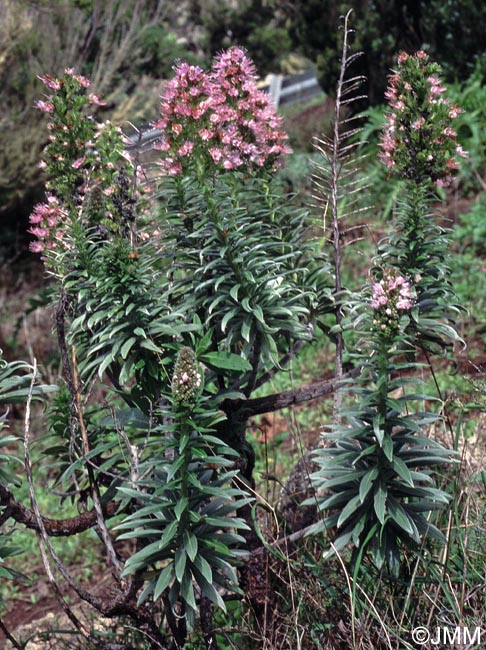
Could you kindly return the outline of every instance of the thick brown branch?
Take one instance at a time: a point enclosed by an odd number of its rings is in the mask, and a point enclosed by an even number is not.
[[[286,366],[296,355],[308,342],[307,340],[303,339],[298,339],[294,344],[292,348],[282,358],[279,362],[279,366],[282,367]],[[257,380],[255,384],[255,388],[258,388],[270,380],[279,372],[279,368],[275,367],[268,371]]]
[[[73,517],[59,520],[42,517],[47,534],[52,537],[61,536],[71,536],[82,532],[96,525],[97,521],[96,513],[93,509]],[[7,508],[2,514],[4,521],[8,517],[29,528],[37,531],[39,530],[34,512],[17,501],[8,488],[4,485],[0,483],[0,505]],[[117,512],[119,506],[119,502],[110,502],[103,507],[103,512],[106,518],[114,516]]]
[[[317,382],[301,388],[262,397],[245,400],[243,399],[226,399],[221,404],[221,408],[227,415],[240,420],[245,420],[252,416],[276,411],[290,406],[303,403],[331,394],[336,391],[345,380],[356,377],[360,374],[361,368],[356,368],[342,376],[340,380],[335,379]]]

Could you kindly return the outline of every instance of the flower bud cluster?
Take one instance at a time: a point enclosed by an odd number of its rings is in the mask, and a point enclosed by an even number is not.
[[[85,226],[102,228],[107,232],[120,232],[119,218],[120,190],[119,175],[129,176],[133,174],[132,165],[124,151],[121,131],[108,122],[98,123],[88,112],[95,107],[102,106],[103,102],[94,94],[89,92],[90,81],[69,67],[59,79],[46,75],[39,77],[50,93],[45,99],[36,102],[36,106],[51,117],[48,124],[49,140],[39,166],[47,175],[48,198],[46,202],[36,205],[30,217],[31,228],[29,232],[38,238],[31,245],[31,251],[44,253],[44,261],[48,251],[61,252],[70,247],[66,233],[70,222],[83,220]],[[93,212],[93,193],[95,187],[98,197],[96,213]]]
[[[372,291],[371,306],[373,310],[373,324],[376,329],[386,337],[390,338],[394,336],[398,330],[401,316],[406,312],[411,310],[414,304],[414,294],[410,282],[403,276],[390,273],[386,273],[383,278],[372,285]]]
[[[398,69],[389,78],[389,85],[385,95],[389,102],[390,110],[386,116],[387,123],[380,142],[381,150],[380,159],[392,172],[403,178],[419,183],[434,183],[440,186],[447,186],[452,182],[454,173],[457,168],[457,157],[467,155],[456,141],[456,133],[452,126],[453,120],[462,112],[457,106],[451,105],[443,95],[446,90],[440,79],[441,68],[437,64],[429,62],[429,56],[421,50],[412,55],[402,52],[398,57]]]
[[[190,406],[195,404],[202,385],[202,377],[198,362],[192,349],[188,347],[183,347],[179,352],[175,363],[171,386],[172,386],[172,392],[175,402],[185,406]]]
[[[175,67],[175,76],[168,84],[161,103],[161,118],[155,125],[164,132],[158,147],[164,154],[161,165],[166,174],[175,176],[194,168],[205,171],[239,170],[250,173],[262,168],[273,169],[277,167],[282,155],[291,151],[286,144],[287,136],[282,129],[282,121],[271,105],[269,96],[257,87],[255,68],[243,49],[232,47],[215,58],[211,71],[205,72],[199,67],[182,62]]]

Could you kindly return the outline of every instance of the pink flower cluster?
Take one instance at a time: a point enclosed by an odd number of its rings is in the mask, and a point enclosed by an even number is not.
[[[452,174],[457,168],[456,156],[464,157],[467,155],[456,141],[456,133],[450,124],[461,112],[458,107],[450,104],[442,95],[447,90],[442,84],[439,76],[441,68],[436,64],[430,62],[426,53],[422,49],[411,56],[403,52],[398,57],[398,70],[389,77],[389,86],[384,96],[389,100],[390,110],[386,116],[386,126],[381,138],[381,147],[380,160],[392,171],[404,178],[411,179],[418,183],[431,182],[441,186],[448,186],[452,181]]]
[[[275,168],[281,155],[291,151],[286,144],[287,136],[282,130],[282,121],[271,106],[268,95],[258,89],[254,66],[241,48],[233,47],[216,57],[209,73],[183,62],[176,66],[174,78],[168,83],[161,105],[161,117],[156,126],[165,132],[158,147],[165,155],[160,165],[168,175],[177,175],[192,167],[205,171],[209,168],[220,170],[239,170],[251,172],[264,167]]]
[[[76,73],[75,68],[66,68],[64,72],[64,78],[58,79],[54,78],[50,75],[38,75],[38,77],[47,88],[56,92],[60,91],[66,83],[66,78],[72,78],[76,83],[79,88],[88,89],[91,85],[90,80],[82,75]],[[55,106],[50,101],[46,102],[42,100],[35,101],[35,106],[43,112],[52,113]],[[90,93],[88,95],[88,102],[93,105],[98,106],[102,106],[106,105],[106,102],[100,100],[97,95]]]
[[[372,284],[372,296],[370,304],[375,313],[373,324],[382,332],[386,334],[394,334],[397,330],[401,314],[411,310],[414,304],[414,294],[410,283],[405,277],[398,275],[394,275],[390,273],[385,275],[382,279]]]
[[[61,207],[57,198],[53,196],[49,195],[46,202],[37,204],[30,216],[30,222],[33,226],[27,231],[33,235],[38,239],[30,243],[30,251],[37,253],[41,253],[48,249],[54,249],[59,246],[59,242],[63,239],[63,222],[66,216]]]
[[[50,89],[55,91],[59,91],[64,84],[64,80],[54,78],[50,75],[46,74],[47,75],[38,75],[38,77],[46,87]],[[65,76],[71,77],[77,81],[79,85],[83,88],[89,88],[91,84],[89,79],[79,74],[77,74],[74,68],[66,68],[64,72]]]
[[[38,239],[30,245],[31,251],[43,253],[46,264],[54,264],[55,255],[50,254],[70,248],[68,233],[73,231],[69,227],[76,222],[88,227],[96,226],[111,234],[121,231],[120,221],[127,220],[129,209],[123,202],[128,203],[128,197],[121,198],[120,174],[125,178],[131,177],[132,164],[124,149],[120,131],[108,122],[98,123],[89,113],[89,108],[104,104],[95,94],[89,92],[90,81],[69,67],[59,79],[46,75],[38,77],[51,92],[45,100],[39,100],[35,105],[42,111],[49,114],[50,120],[47,125],[49,136],[39,167],[46,171],[48,195],[47,202],[36,205],[30,217],[30,232]]]
[[[373,284],[372,289],[373,293],[371,303],[372,309],[380,309],[385,306],[385,311],[392,307],[398,310],[406,311],[412,308],[413,302],[410,283],[402,276],[389,277]]]

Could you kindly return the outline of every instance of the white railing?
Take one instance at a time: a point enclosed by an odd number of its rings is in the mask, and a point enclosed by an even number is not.
[[[288,76],[276,75],[273,74],[268,76],[268,80],[261,88],[269,93],[273,105],[276,109],[280,106],[301,102],[316,96],[322,92],[313,70],[308,71],[300,74]]]

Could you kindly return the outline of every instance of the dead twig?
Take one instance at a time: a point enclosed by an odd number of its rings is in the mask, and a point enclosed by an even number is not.
[[[90,463],[86,464],[89,479],[90,489],[97,521],[101,536],[117,578],[119,582],[121,574],[121,567],[119,562],[109,533],[107,529],[101,504],[99,490],[93,468]],[[78,421],[82,440],[84,456],[88,457],[90,450],[88,435],[84,421],[83,414],[78,371],[76,353],[76,349],[72,345],[71,354],[73,377],[73,385],[76,401],[76,406]]]
[[[68,618],[83,636],[87,639],[89,636],[89,632],[71,609],[62,595],[51,568],[50,562],[45,547],[47,547],[57,567],[64,576],[67,572],[52,548],[49,537],[46,532],[42,518],[39,511],[35,493],[30,452],[30,421],[31,405],[37,370],[37,363],[34,357],[33,364],[33,368],[32,379],[26,405],[24,429],[24,461],[32,509],[37,522],[38,530],[37,534],[41,556],[49,583],[51,589],[63,610]]]

